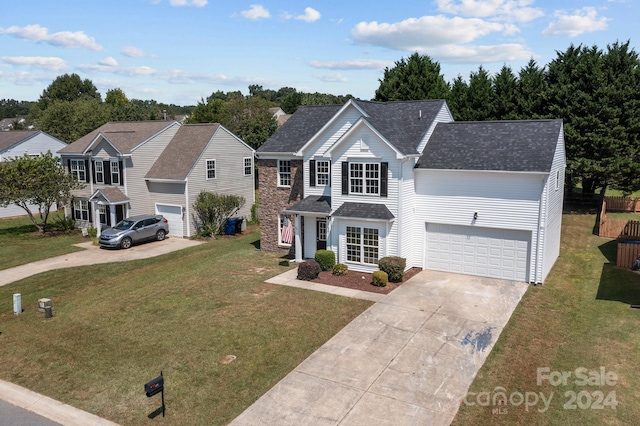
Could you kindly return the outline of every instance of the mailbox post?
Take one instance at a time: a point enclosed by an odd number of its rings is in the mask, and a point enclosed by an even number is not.
[[[164,389],[164,380],[163,375],[161,370],[160,376],[157,377],[148,382],[144,386],[145,392],[147,397],[151,397],[161,392],[162,404],[162,414],[165,418],[165,412]]]

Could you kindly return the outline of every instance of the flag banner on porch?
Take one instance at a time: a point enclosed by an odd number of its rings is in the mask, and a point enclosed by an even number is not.
[[[290,220],[286,215],[283,220],[281,234],[281,238],[282,242],[288,244],[292,244],[294,236],[293,235],[293,224],[291,220]]]

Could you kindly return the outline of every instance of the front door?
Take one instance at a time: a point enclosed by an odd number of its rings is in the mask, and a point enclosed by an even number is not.
[[[316,225],[316,233],[317,239],[316,250],[325,250],[327,246],[326,242],[327,234],[327,222],[325,218],[317,218]]]
[[[124,219],[124,205],[120,204],[121,205],[116,205],[116,223],[117,223]]]

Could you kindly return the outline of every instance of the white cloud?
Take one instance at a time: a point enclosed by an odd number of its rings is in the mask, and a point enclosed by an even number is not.
[[[572,14],[568,14],[563,11],[555,11],[556,21],[549,24],[549,26],[542,31],[542,35],[547,36],[565,36],[574,37],[584,33],[598,31],[607,29],[610,18],[603,17],[599,17],[596,9],[592,7],[585,7],[577,11]]]
[[[251,5],[249,10],[242,11],[240,14],[244,18],[253,20],[270,18],[271,16],[268,10],[263,7],[262,5],[258,4]]]
[[[530,7],[534,2],[533,0],[437,0],[438,10],[450,14],[482,18],[494,18],[500,20],[508,21],[527,22],[538,18],[544,16],[544,12],[538,8]]]
[[[353,59],[355,60],[341,61],[311,61],[307,64],[315,68],[339,70],[380,70],[386,67],[393,66],[394,62],[390,61],[370,59]]]
[[[63,59],[55,57],[33,57],[19,56],[15,57],[3,56],[2,61],[9,64],[23,66],[27,66],[33,68],[38,68],[50,71],[60,72],[66,70],[67,66]]]
[[[329,74],[317,74],[311,76],[323,82],[348,82],[347,78],[339,73],[331,73]]]
[[[0,28],[0,34],[8,34],[13,35],[18,38],[28,40],[34,42],[43,42],[51,45],[69,48],[84,48],[95,51],[99,51],[103,50],[102,46],[96,43],[94,38],[88,36],[82,31],[73,32],[65,31],[49,34],[48,29],[37,24],[23,27],[12,26],[7,28]]]
[[[149,54],[144,51],[141,49],[131,46],[125,46],[121,51],[122,54],[129,57],[153,57],[154,55]]]
[[[296,16],[295,19],[300,20],[307,22],[314,22],[320,19],[321,17],[321,13],[316,10],[310,7],[306,7],[304,11],[304,14]]]
[[[99,64],[104,66],[111,67],[117,67],[118,65],[117,61],[112,57],[108,57],[104,59],[100,61],[99,60]]]
[[[468,43],[479,37],[495,32],[510,30],[510,27],[494,22],[490,22],[475,18],[462,18],[458,17],[450,18],[438,14],[438,16],[424,16],[420,18],[411,18],[395,23],[361,22],[353,28],[351,34],[354,40],[359,43],[380,46],[397,50],[414,51],[419,51],[429,47],[457,43]]]
[[[203,7],[207,5],[208,4],[208,0],[170,0],[171,7],[172,6],[188,6]]]
[[[446,45],[427,49],[425,53],[440,61],[448,63],[471,64],[481,64],[527,60],[535,56],[533,52],[525,46],[520,44],[500,44],[502,45],[480,46]]]

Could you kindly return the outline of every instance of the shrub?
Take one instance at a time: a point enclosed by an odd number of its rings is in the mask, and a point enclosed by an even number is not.
[[[375,271],[372,275],[372,284],[375,286],[381,287],[385,287],[387,285],[388,279],[388,275],[386,272],[382,271]]]
[[[348,270],[348,269],[347,265],[339,263],[338,263],[333,266],[332,270],[332,274],[336,276],[343,276],[347,274]]]
[[[68,233],[75,229],[75,221],[72,217],[68,217],[60,216],[52,221],[51,228],[58,231],[62,231]]]
[[[325,271],[331,270],[336,263],[335,256],[335,252],[328,250],[317,250],[315,254],[315,259],[319,264],[322,270]]]
[[[193,207],[192,217],[198,234],[205,237],[220,235],[224,233],[225,225],[228,218],[229,218],[244,206],[245,202],[244,197],[236,195],[219,194],[215,194],[205,191],[201,191],[197,197]]]
[[[384,258],[379,259],[378,265],[380,270],[385,272],[388,274],[388,278],[390,282],[401,282],[403,278],[404,272],[406,265],[406,259],[401,257],[395,256],[382,257]]]
[[[311,280],[317,278],[321,271],[320,265],[314,260],[308,260],[303,262],[298,266],[298,270],[297,279],[304,280]]]

